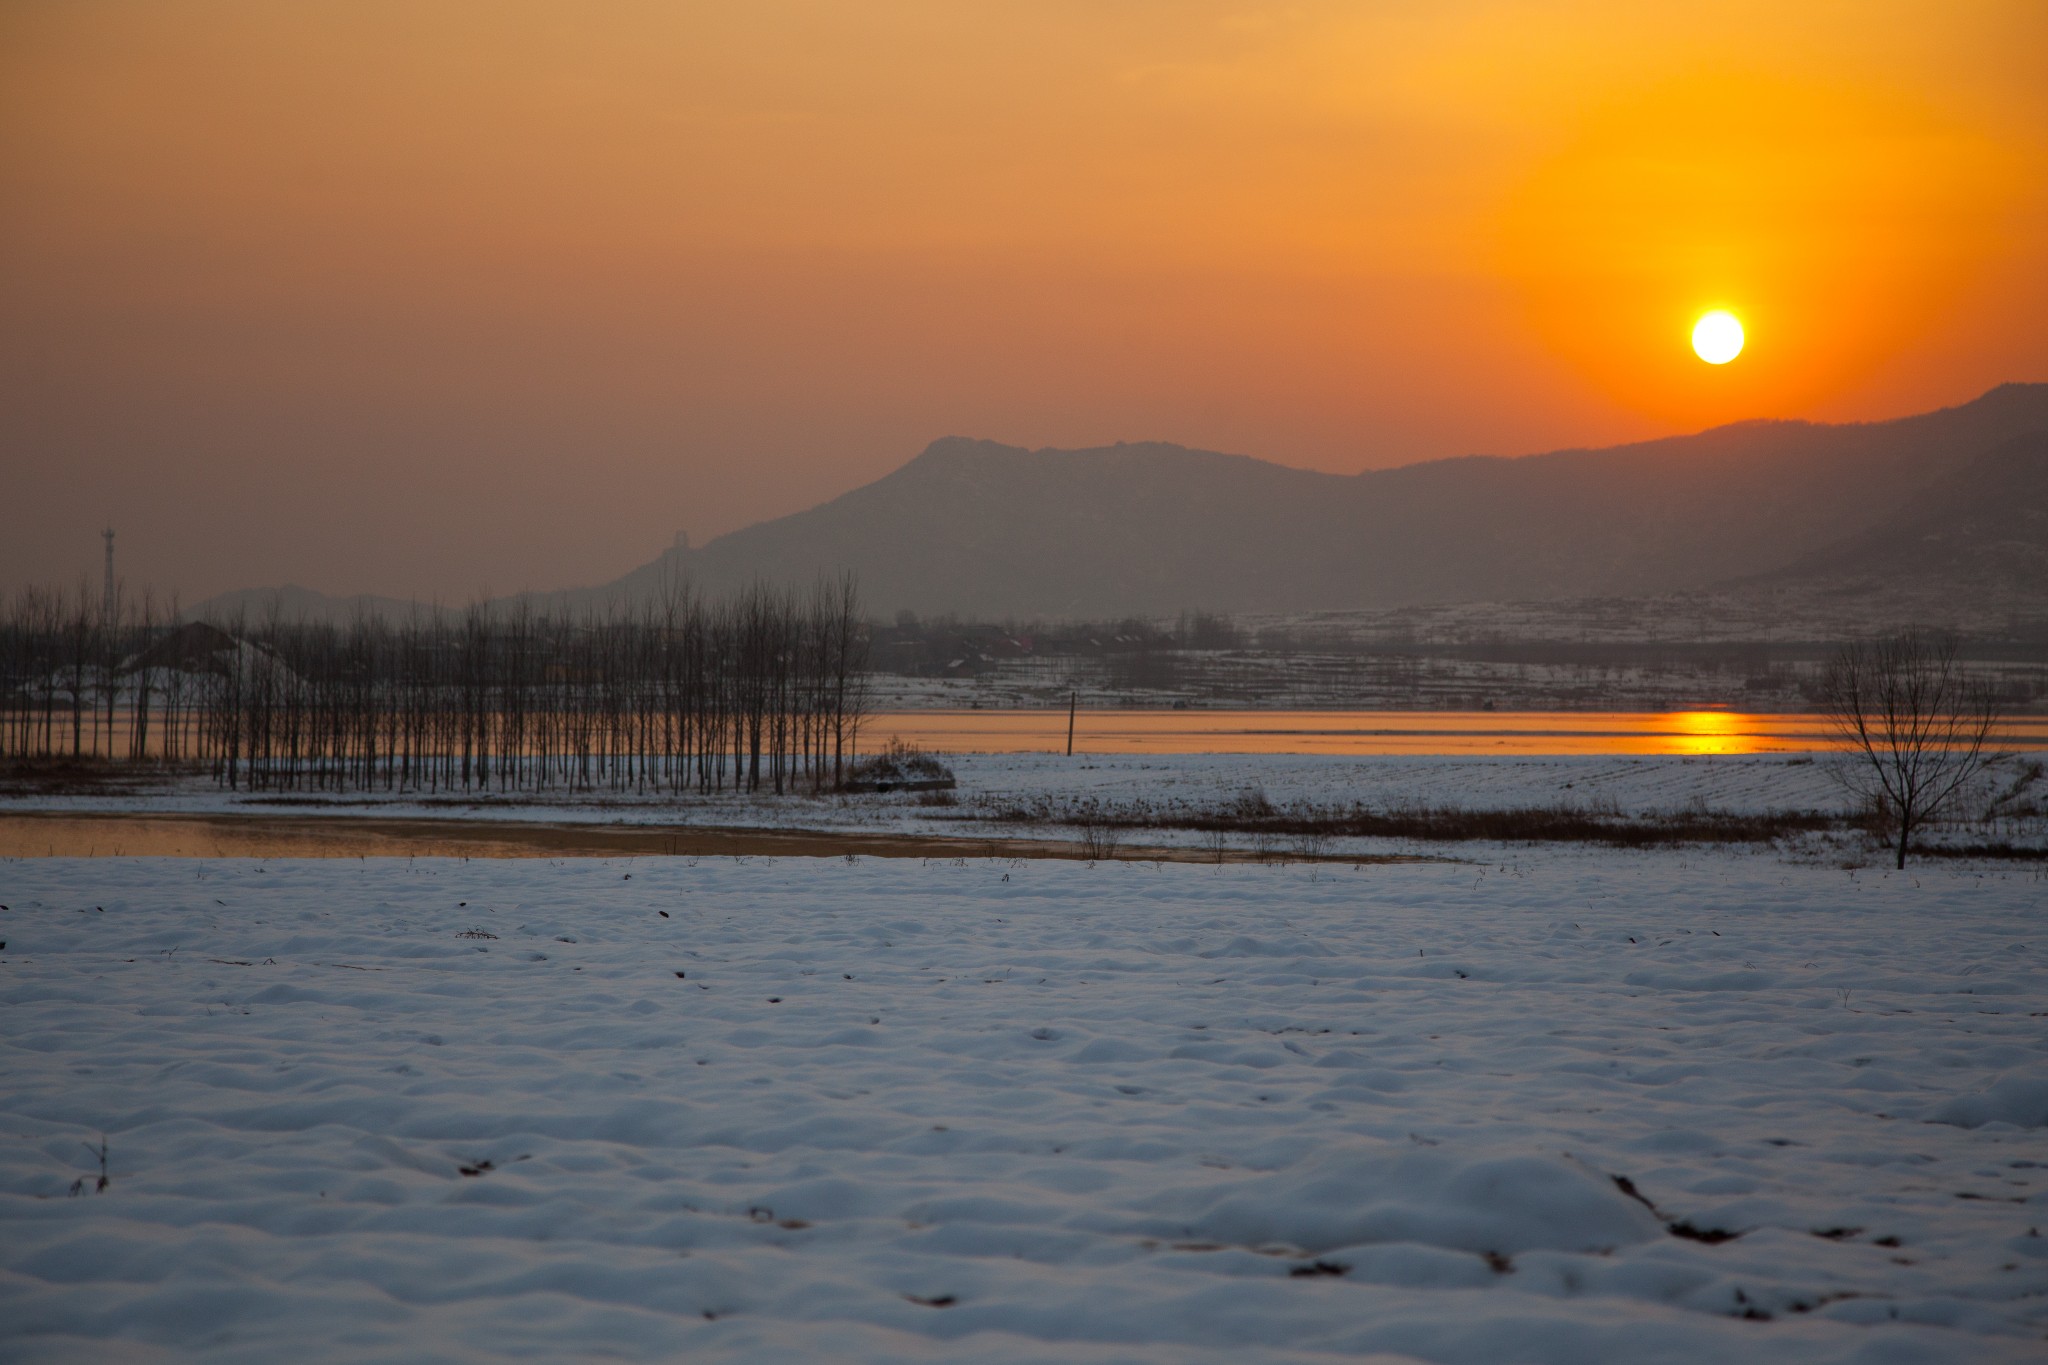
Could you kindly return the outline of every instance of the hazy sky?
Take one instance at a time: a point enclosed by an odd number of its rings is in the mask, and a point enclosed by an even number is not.
[[[185,594],[277,583],[443,598],[602,581],[649,559],[683,529],[698,539],[810,504],[883,474],[944,433],[1059,446],[1158,438],[1341,472],[1447,454],[1606,443],[1753,416],[1880,418],[1965,400],[1999,381],[2048,377],[2048,7],[2037,0],[1766,0],[1760,3],[1209,3],[1205,0],[756,0],[537,5],[510,0],[0,0],[0,589],[96,569],[101,524],[117,526],[125,575]],[[1691,356],[1691,320],[1718,305],[1743,317],[1750,348],[1719,370]]]

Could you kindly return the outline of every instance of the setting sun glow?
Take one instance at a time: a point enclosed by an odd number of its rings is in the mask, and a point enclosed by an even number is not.
[[[1692,348],[1701,359],[1712,365],[1724,365],[1736,358],[1744,347],[1744,331],[1739,321],[1728,311],[1716,310],[1707,313],[1698,320],[1692,332]]]
[[[1873,0],[1866,4],[1288,0],[1006,0],[628,0],[592,7],[540,0],[131,0],[0,5],[0,586],[98,571],[102,527],[155,525],[163,569],[191,600],[260,582],[314,581],[398,598],[612,579],[686,529],[700,542],[865,485],[949,431],[1037,448],[1156,438],[1339,474],[1480,452],[1502,456],[1652,439],[1750,419],[1879,420],[1962,402],[2002,381],[2047,379],[2048,5],[2038,0]],[[1710,308],[1759,329],[1757,354],[1685,344]],[[607,533],[507,536],[502,526],[554,526],[573,506]],[[385,535],[367,561],[351,527]]]

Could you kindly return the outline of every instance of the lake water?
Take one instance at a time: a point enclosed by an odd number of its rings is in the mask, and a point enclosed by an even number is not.
[[[1190,710],[1081,710],[1075,718],[1075,752],[1105,754],[1257,753],[1347,755],[1696,755],[1789,752],[1840,747],[1823,716],[1797,713],[1749,713],[1715,710],[1663,712],[1307,711]],[[1060,709],[898,712],[874,714],[863,724],[862,747],[872,749],[894,737],[933,751],[999,753],[1065,751],[1069,713]],[[2005,721],[1996,742],[2003,749],[2048,750],[2048,716],[2022,716]]]

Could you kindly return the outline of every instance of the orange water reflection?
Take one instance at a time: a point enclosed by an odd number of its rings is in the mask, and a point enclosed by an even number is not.
[[[1802,751],[1840,747],[1821,716],[1797,713],[1762,714],[1712,710],[1666,712],[1290,711],[1167,711],[1102,710],[1080,712],[1076,726],[1076,753],[1117,754],[1255,753],[1350,755],[1502,755],[1506,754],[1723,755]],[[863,726],[864,748],[895,738],[940,751],[998,753],[1064,751],[1068,715],[1063,709],[876,713]],[[2007,719],[1997,743],[2007,749],[2048,749],[2048,716]]]
[[[1762,737],[1755,731],[1746,727],[1746,722],[1761,718],[1723,711],[1686,711],[1657,718],[1669,725],[1667,736],[1674,747],[1658,751],[1691,754],[1736,754],[1762,751]]]

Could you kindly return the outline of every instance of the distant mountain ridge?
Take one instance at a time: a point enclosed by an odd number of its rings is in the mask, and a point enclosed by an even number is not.
[[[1748,422],[1656,441],[1518,457],[1464,456],[1343,476],[1162,443],[1033,450],[959,437],[942,438],[895,472],[813,508],[732,532],[698,548],[676,548],[607,586],[537,595],[560,606],[640,599],[678,581],[719,593],[757,580],[804,582],[821,573],[854,570],[870,609],[986,618],[1154,616],[1188,608],[1229,612],[1334,610],[1481,601],[1648,596],[1829,569],[1829,555],[1856,555],[1861,576],[1926,571],[1898,547],[1896,529],[1946,499],[2025,503],[2032,438],[2048,432],[2048,384],[2005,384],[1962,406],[1890,421],[1836,425],[1791,421]],[[2018,441],[2008,467],[1993,461],[1972,485],[1968,472],[1985,456]]]
[[[760,578],[798,580],[843,568],[855,570],[873,607],[980,616],[1113,616],[1182,610],[1277,611],[1669,593],[1787,569],[1907,512],[1917,496],[2013,438],[2048,431],[2048,384],[2009,384],[1956,408],[1880,423],[1749,422],[1663,440],[1521,457],[1458,457],[1343,477],[1159,443],[1038,452],[965,438],[942,438],[896,472],[817,507],[670,553],[596,592],[635,596],[677,576],[714,591]]]
[[[1772,578],[1787,581],[1835,581],[1845,586],[1908,577],[1930,583],[1970,587],[1973,591],[2031,594],[2038,608],[2048,612],[2048,431],[2039,431],[2001,443],[1918,493],[1906,508],[1883,523],[1797,562]]]
[[[236,590],[210,597],[183,613],[187,618],[217,621],[243,620],[257,624],[273,618],[287,622],[302,621],[343,624],[359,616],[395,619],[415,610],[430,611],[439,610],[433,606],[366,594],[336,597],[295,584],[286,584],[278,587]]]

